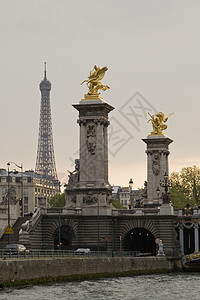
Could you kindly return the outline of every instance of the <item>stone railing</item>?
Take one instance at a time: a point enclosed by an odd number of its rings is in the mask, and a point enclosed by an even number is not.
[[[39,208],[38,208],[36,212],[34,213],[32,217],[29,221],[29,227],[28,231],[30,232],[31,230],[35,228],[35,227],[38,223],[41,218],[41,217],[43,213],[43,209]]]
[[[40,220],[41,219],[42,211],[39,207],[36,212],[33,214],[32,218],[21,225],[21,228],[19,232],[19,242],[29,248],[31,245],[30,235],[30,231],[34,229]]]

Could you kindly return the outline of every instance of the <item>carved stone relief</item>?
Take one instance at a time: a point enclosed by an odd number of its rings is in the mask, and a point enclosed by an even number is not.
[[[96,128],[95,124],[88,124],[87,129],[87,137],[86,142],[88,150],[91,154],[92,155],[96,154],[95,153],[96,143]]]
[[[73,196],[71,199],[72,204],[73,203],[76,203],[76,196]]]
[[[92,192],[89,192],[88,195],[84,196],[83,199],[83,203],[88,204],[86,205],[91,205],[97,203],[98,199],[97,197],[92,194]]]
[[[112,202],[113,200],[113,199],[111,194],[107,193],[106,197],[106,201],[109,206]]]
[[[160,160],[161,154],[158,152],[156,152],[152,154],[152,168],[154,175],[155,175],[157,176],[160,172]]]

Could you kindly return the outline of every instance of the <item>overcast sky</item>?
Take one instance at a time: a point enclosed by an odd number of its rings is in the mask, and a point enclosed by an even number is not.
[[[0,144],[0,167],[5,168],[8,161],[23,163],[24,169],[35,169],[39,124],[40,97],[39,84],[43,77],[43,63],[47,61],[47,78],[52,82],[51,102],[55,156],[58,175],[62,181],[67,181],[67,170],[74,170],[72,162],[77,156],[79,138],[78,113],[71,105],[79,102],[87,91],[87,87],[79,85],[88,75],[95,64],[109,68],[102,82],[110,86],[110,90],[102,92],[103,99],[116,108],[110,115],[111,122],[109,140],[109,182],[115,185],[128,185],[129,178],[133,178],[135,188],[140,187],[146,179],[146,163],[145,144],[140,140],[147,137],[151,130],[151,124],[147,122],[147,112],[161,111],[167,114],[172,112],[176,113],[168,121],[168,128],[164,134],[174,140],[170,147],[170,171],[179,170],[184,166],[200,165],[200,136],[199,132],[200,92],[200,0],[100,0],[71,1],[67,0],[0,0],[0,37],[1,41],[0,60],[1,135]],[[117,132],[118,143],[114,143],[113,134]]]

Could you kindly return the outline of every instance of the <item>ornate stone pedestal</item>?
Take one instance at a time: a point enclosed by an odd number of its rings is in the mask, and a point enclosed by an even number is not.
[[[172,205],[170,204],[172,203],[163,203],[160,208],[160,215],[172,215],[174,214],[174,210]]]
[[[168,164],[169,146],[173,141],[169,138],[164,135],[150,135],[145,139],[142,140],[147,144],[147,148],[146,152],[147,156],[147,198],[144,202],[144,206],[148,207],[153,206],[151,207],[160,206],[162,203],[161,195],[164,190],[160,185],[160,180],[163,180],[165,174],[169,174],[168,168]]]
[[[82,214],[88,215],[95,214],[111,214],[110,201],[112,189],[108,181],[108,146],[107,127],[109,126],[108,115],[114,108],[104,101],[97,95],[87,95],[86,99],[81,100],[78,104],[73,105],[79,112],[79,116],[78,123],[80,127],[80,147],[79,152],[80,158],[75,161],[76,165],[75,170],[69,174],[69,181],[66,190],[66,207],[71,208],[82,208]]]

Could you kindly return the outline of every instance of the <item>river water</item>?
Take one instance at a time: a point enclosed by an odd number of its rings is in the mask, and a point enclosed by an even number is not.
[[[141,300],[176,300],[200,300],[200,273],[184,273],[178,274],[174,273],[172,274],[167,274],[145,275],[129,277],[124,277],[77,282],[58,283],[49,285],[43,285],[27,287],[26,288],[14,289],[7,288],[0,290],[0,299],[7,300],[7,299],[12,300],[33,300],[57,299],[74,300],[94,300],[99,299],[104,300]]]

